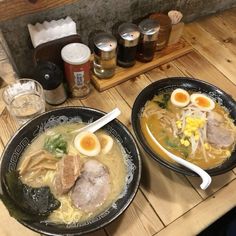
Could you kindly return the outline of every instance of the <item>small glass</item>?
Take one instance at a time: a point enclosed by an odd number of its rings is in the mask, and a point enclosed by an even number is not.
[[[9,85],[4,88],[2,96],[5,103],[9,112],[18,122],[21,126],[23,124],[37,115],[40,114],[45,111],[45,101],[44,92],[42,87],[37,81],[30,79],[19,79],[14,82],[14,83]]]

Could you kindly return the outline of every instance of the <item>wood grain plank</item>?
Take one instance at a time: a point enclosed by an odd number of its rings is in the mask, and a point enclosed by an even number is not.
[[[214,85],[215,85],[228,93],[234,98],[236,99],[235,86],[236,85],[226,78],[226,76],[216,69],[215,66],[210,63],[199,54],[195,52],[191,52],[185,56],[178,59],[172,63],[176,66],[187,76],[206,81]]]
[[[0,137],[0,163],[1,161],[1,156],[3,152],[4,148],[4,145],[2,140],[1,139]]]
[[[4,203],[0,202],[0,219],[1,217],[0,226],[0,235],[3,236],[17,236],[15,235],[24,236],[39,236],[42,234],[39,234],[27,228],[20,224],[20,223],[10,216],[6,208],[3,204]],[[86,235],[88,236],[105,236],[107,235],[103,229],[102,229],[92,233]],[[10,224],[10,227],[6,227],[6,225],[9,226]],[[17,235],[16,233],[17,231]]]
[[[167,63],[165,64],[157,67],[147,72],[146,73],[136,77],[125,82],[116,87],[117,90],[124,100],[128,103],[130,107],[132,107],[135,100],[139,93],[147,86],[152,82],[169,77],[184,76],[184,74],[176,67],[172,64],[171,63]]]
[[[166,168],[161,166],[149,157],[143,153],[143,174],[141,188],[145,195],[165,225],[167,225],[201,202],[203,200],[192,187],[185,177],[185,176],[176,173]]]
[[[150,205],[146,200],[140,191],[138,191],[137,195],[134,200],[133,202],[123,215],[120,217],[114,222],[109,225],[106,229],[109,235],[116,236],[122,235],[123,236],[130,236],[145,235],[150,236],[159,231],[164,227],[160,220],[159,219],[154,212]]]
[[[0,61],[0,77],[8,84],[14,81],[15,81],[15,73],[12,66],[9,61],[8,59],[5,59]]]
[[[180,77],[185,76],[182,71],[177,68],[172,62],[171,62],[160,66],[146,73],[146,74],[151,81],[154,82],[158,80],[167,78],[172,77]]]
[[[201,197],[205,199],[213,194],[224,186],[226,185],[234,179],[236,178],[236,176],[233,171],[230,171],[224,174],[212,177],[212,182],[210,186],[205,190],[202,190],[200,187],[201,182],[202,182],[200,178],[194,177],[188,177],[188,178],[194,187],[198,192],[201,196]]]
[[[88,236],[107,236],[107,235],[104,229],[103,229],[96,231],[92,233],[86,234]]]
[[[138,76],[127,81],[123,83],[118,86],[116,86],[116,89],[124,100],[127,102],[130,107],[132,107],[135,100],[138,95],[143,89],[144,88],[150,84],[150,80],[148,78],[146,74],[141,74],[143,75]]]
[[[236,30],[235,32],[236,24],[236,16],[235,18],[231,17],[230,21],[228,17],[228,16],[223,17],[220,13],[211,17],[205,18],[202,20],[198,21],[202,28],[214,37],[218,42],[219,43],[223,45],[230,50],[235,54],[236,54]]]
[[[0,137],[4,145],[5,146],[9,140],[13,135],[15,132],[19,127],[19,125],[15,119],[11,116],[10,115],[6,108],[5,108],[0,116],[0,128],[1,132],[0,133]]]
[[[0,202],[0,219],[1,217],[0,226],[0,235],[3,236],[13,236],[17,235],[22,236],[39,236],[39,234],[34,232],[20,224],[20,223],[10,216],[7,210],[1,201]]]
[[[209,33],[201,27],[200,23],[194,22],[186,25],[184,33],[184,38],[203,56],[223,74],[235,84],[236,84],[236,80],[235,73],[236,75],[235,59],[235,55],[232,51],[221,44]]]
[[[236,198],[236,180],[234,180],[228,184],[227,187],[222,188],[220,191],[216,192],[213,196],[208,198],[204,201],[175,221],[166,228],[157,233],[155,236],[179,235],[183,236],[196,235],[208,226],[215,221],[215,219],[219,218],[235,206]]]
[[[117,107],[121,110],[121,115],[117,118],[122,122],[129,128],[131,127],[130,121],[130,117],[131,111],[127,104],[119,94],[116,90],[117,89],[113,88],[106,91],[99,93],[95,88],[93,91],[88,97],[82,100],[81,101],[83,105],[101,110],[105,112],[108,112]]]
[[[222,18],[223,21],[226,22],[229,27],[231,27],[231,28],[235,33],[236,17],[236,7],[234,8],[232,8],[228,10],[222,12],[218,15],[221,19]]]
[[[65,5],[78,1],[79,0],[56,0],[58,1],[50,0],[37,0],[36,3],[30,3],[30,1],[26,0],[8,0],[6,1],[1,1],[0,4],[0,21],[1,21],[13,18],[20,16],[37,12],[42,11],[43,11]]]
[[[73,106],[75,107],[82,106],[84,105],[82,104],[80,99],[76,98],[67,98],[65,102],[59,105],[54,105],[46,104],[46,109],[47,111],[59,108]]]

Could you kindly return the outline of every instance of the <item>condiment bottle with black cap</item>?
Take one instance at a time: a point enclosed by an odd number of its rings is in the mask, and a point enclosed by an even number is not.
[[[122,23],[118,28],[118,44],[117,61],[118,65],[122,67],[130,67],[134,65],[136,61],[136,57],[137,47],[139,39],[140,33],[138,28],[136,24],[130,23]]]
[[[34,79],[38,81],[42,86],[44,90],[45,98],[46,102],[49,104],[54,105],[58,105],[62,103],[66,100],[67,96],[63,83],[63,73],[61,69],[58,66],[51,62],[47,61],[41,61],[37,63],[34,73]]]
[[[140,31],[140,37],[138,46],[137,59],[140,61],[144,62],[148,62],[152,60],[154,56],[156,48],[156,44],[158,36],[158,31],[159,33],[160,26],[158,21],[154,19],[145,19],[141,21],[138,26]]]
[[[93,47],[94,53],[93,70],[95,75],[99,78],[104,79],[112,77],[115,73],[116,63],[116,55],[117,42],[116,38],[112,35],[104,32],[103,32],[96,34],[94,37],[94,45]]]

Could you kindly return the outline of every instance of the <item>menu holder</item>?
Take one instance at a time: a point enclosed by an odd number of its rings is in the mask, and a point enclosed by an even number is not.
[[[92,77],[92,82],[97,90],[101,92],[117,85],[128,80],[148,71],[158,66],[166,63],[171,61],[192,51],[193,47],[182,38],[181,38],[179,42],[175,44],[169,45],[164,49],[160,51],[156,51],[155,54],[154,59],[150,62],[144,63],[137,61],[136,60],[136,64],[132,67],[128,68],[124,68],[117,66],[116,71],[114,76],[108,79],[100,79],[93,74]]]
[[[64,46],[71,43],[81,43],[81,39],[79,35],[72,35],[68,36],[50,41],[42,44],[36,47],[33,52],[33,62],[35,67],[39,61],[49,61],[55,64],[61,68],[61,70],[64,70],[64,65],[63,61],[61,57],[61,51]]]

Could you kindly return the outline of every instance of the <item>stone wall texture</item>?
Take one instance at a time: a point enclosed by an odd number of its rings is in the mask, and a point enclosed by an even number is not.
[[[0,22],[0,28],[7,42],[18,71],[20,77],[31,77],[33,72],[32,54],[33,49],[27,27],[27,23],[35,24],[37,21],[41,23],[46,20],[48,21],[55,20],[69,16],[77,23],[77,31],[80,35],[83,42],[86,44],[88,43],[88,37],[89,33],[95,30],[103,30],[111,33],[111,28],[116,22],[123,21],[133,21],[133,20],[153,12],[161,12],[165,13],[173,9],[180,10],[184,16],[183,21],[188,22],[192,21],[200,17],[222,11],[236,6],[236,0],[155,0],[78,0],[77,2],[61,7],[23,16]]]

